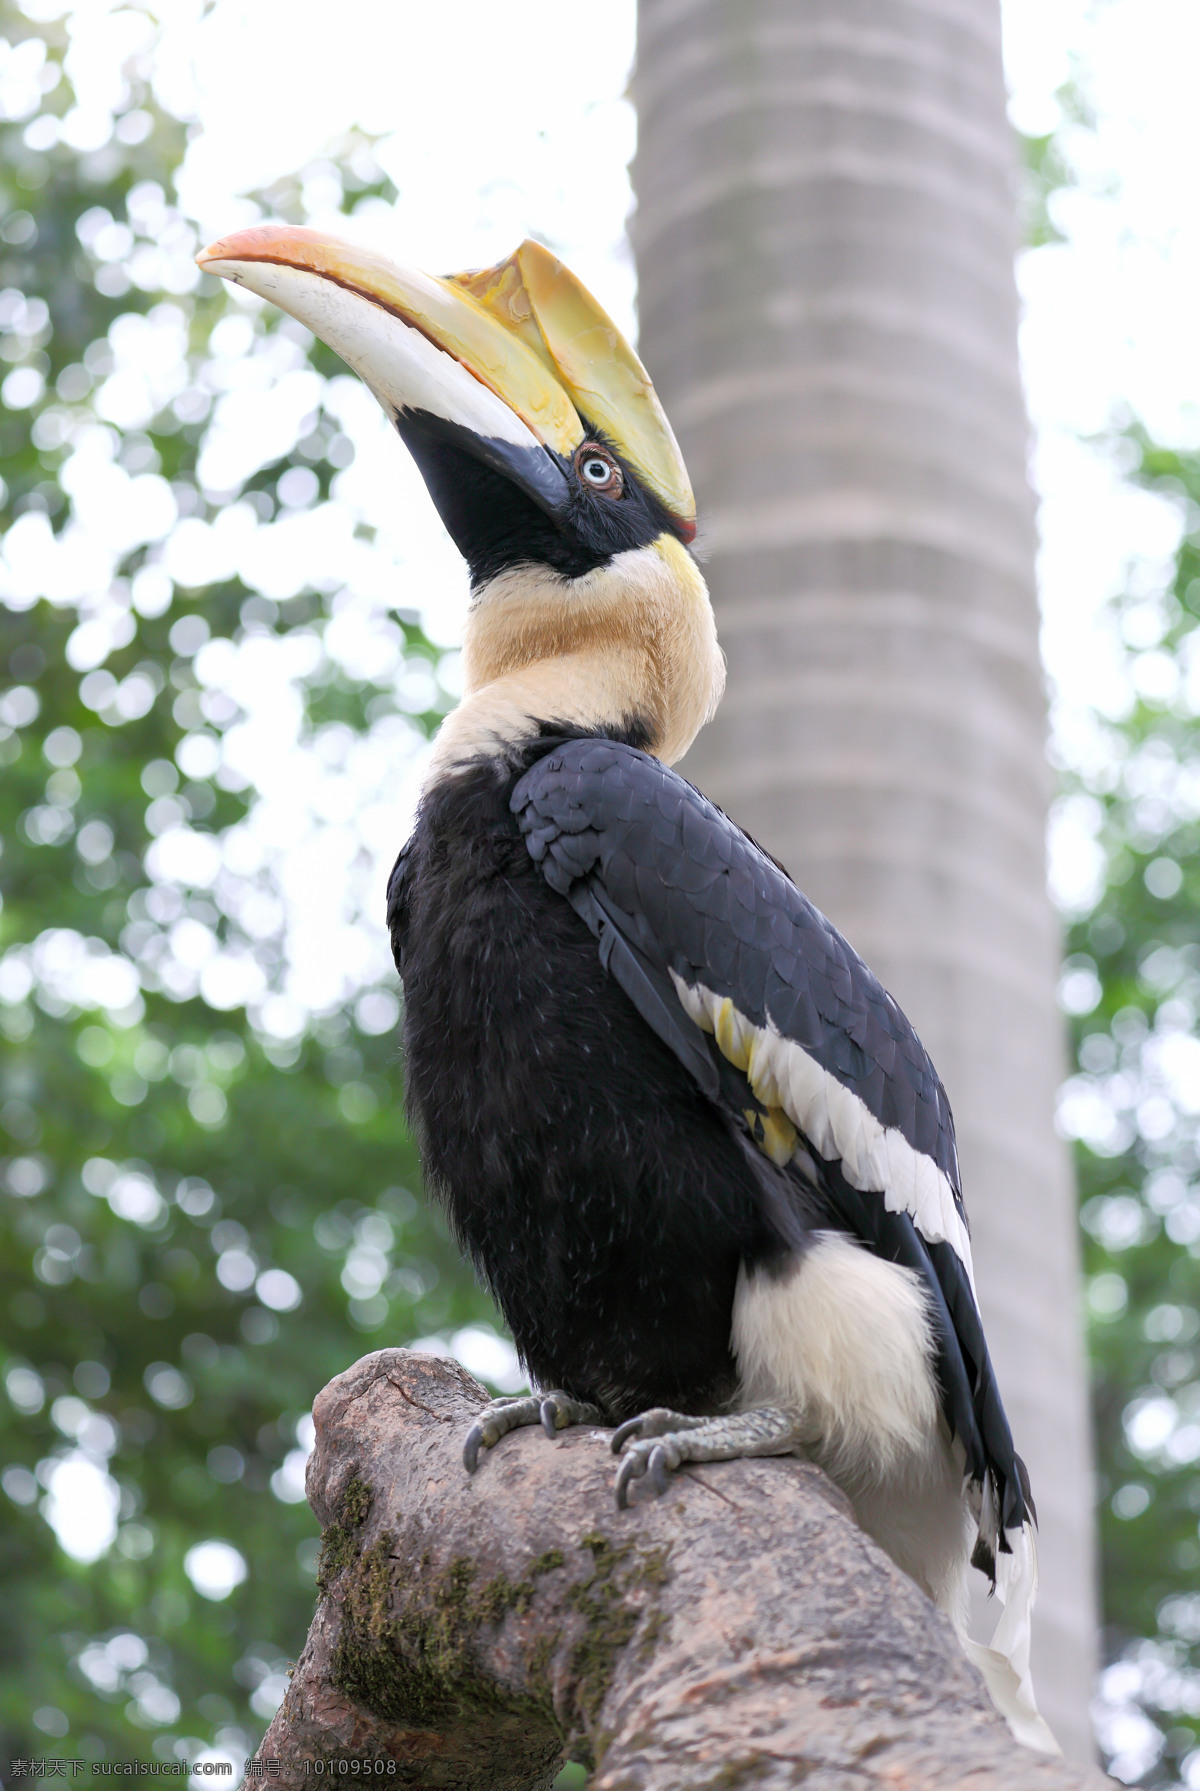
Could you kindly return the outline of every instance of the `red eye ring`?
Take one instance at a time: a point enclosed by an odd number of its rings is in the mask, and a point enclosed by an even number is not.
[[[582,484],[597,494],[612,498],[621,496],[623,491],[623,477],[620,469],[610,455],[596,443],[586,442],[577,449],[573,458],[576,472]]]

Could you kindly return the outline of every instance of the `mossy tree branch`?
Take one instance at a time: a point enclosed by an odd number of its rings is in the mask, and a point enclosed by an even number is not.
[[[432,1791],[539,1791],[571,1757],[591,1768],[594,1791],[734,1791],[734,1787],[903,1787],[907,1791],[1081,1791],[1100,1777],[1017,1748],[939,1613],[857,1528],[844,1499],[812,1465],[784,1458],[686,1469],[658,1501],[639,1482],[630,1511],[614,1508],[614,1461],[603,1435],[583,1428],[552,1444],[534,1430],[509,1435],[469,1479],[460,1463],[464,1434],[487,1394],[454,1362],[388,1349],[360,1360],[319,1395],[307,1493],[325,1529],[318,1610],[288,1691],[257,1756],[282,1763],[273,1783],[308,1791],[333,1761],[381,1783]]]

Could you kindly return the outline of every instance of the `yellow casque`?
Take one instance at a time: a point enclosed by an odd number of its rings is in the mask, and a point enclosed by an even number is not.
[[[233,264],[269,263],[317,275],[381,307],[421,333],[503,401],[541,443],[567,458],[587,438],[582,418],[603,433],[689,536],[694,528],[695,504],[682,455],[644,367],[615,324],[571,271],[541,244],[527,239],[510,258],[489,269],[439,277],[396,265],[376,251],[304,227],[270,224],[238,232],[212,243],[196,259],[202,268],[221,274]]]

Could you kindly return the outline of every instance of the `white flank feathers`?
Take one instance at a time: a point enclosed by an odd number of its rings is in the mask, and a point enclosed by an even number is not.
[[[881,1485],[927,1453],[938,1424],[938,1396],[932,1364],[933,1342],[929,1306],[917,1273],[878,1258],[856,1240],[837,1232],[820,1232],[785,1275],[740,1270],[730,1339],[738,1363],[740,1404],[782,1405],[796,1413],[815,1456],[851,1492]]]
[[[990,1646],[972,1640],[966,1631],[964,1575],[969,1558],[970,1507],[980,1501],[963,1487],[961,1448],[950,1443],[940,1420],[929,1309],[918,1274],[876,1257],[857,1241],[838,1233],[817,1233],[788,1273],[740,1270],[730,1337],[739,1372],[739,1404],[780,1406],[797,1414],[802,1446],[847,1492],[861,1525],[950,1618],[965,1653],[984,1679],[991,1699],[1020,1744],[1045,1753],[1061,1751],[1036,1706],[1030,1674],[1031,1619],[1038,1581],[1035,1537],[1031,1524],[1005,1534],[1010,1552],[996,1551],[997,1592],[1004,1607]],[[995,1504],[990,1477],[983,1489],[979,1528],[995,1537]]]
[[[948,1178],[926,1154],[916,1150],[896,1127],[884,1128],[857,1095],[828,1072],[798,1044],[783,1037],[772,1023],[757,1028],[735,1008],[726,1022],[735,1047],[731,1060],[748,1060],[748,1075],[756,1096],[768,1106],[777,1104],[822,1157],[840,1159],[846,1179],[859,1191],[879,1193],[889,1211],[907,1212],[926,1243],[948,1241],[962,1262],[974,1295],[973,1267],[969,1236]],[[701,984],[691,986],[671,972],[682,1007],[700,1028],[721,1038],[717,1021],[726,1001]]]

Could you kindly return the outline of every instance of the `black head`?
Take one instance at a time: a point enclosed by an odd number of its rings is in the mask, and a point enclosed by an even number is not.
[[[553,477],[538,476],[538,490],[549,488],[540,502],[529,495],[532,477],[514,478],[511,447],[502,456],[481,456],[479,438],[446,419],[424,412],[397,412],[396,428],[416,462],[445,526],[468,565],[473,589],[515,565],[545,565],[567,578],[578,578],[606,564],[617,554],[648,545],[666,532],[685,543],[689,532],[646,487],[612,443],[584,419],[586,438],[569,457],[546,449],[535,450],[553,464]]]

